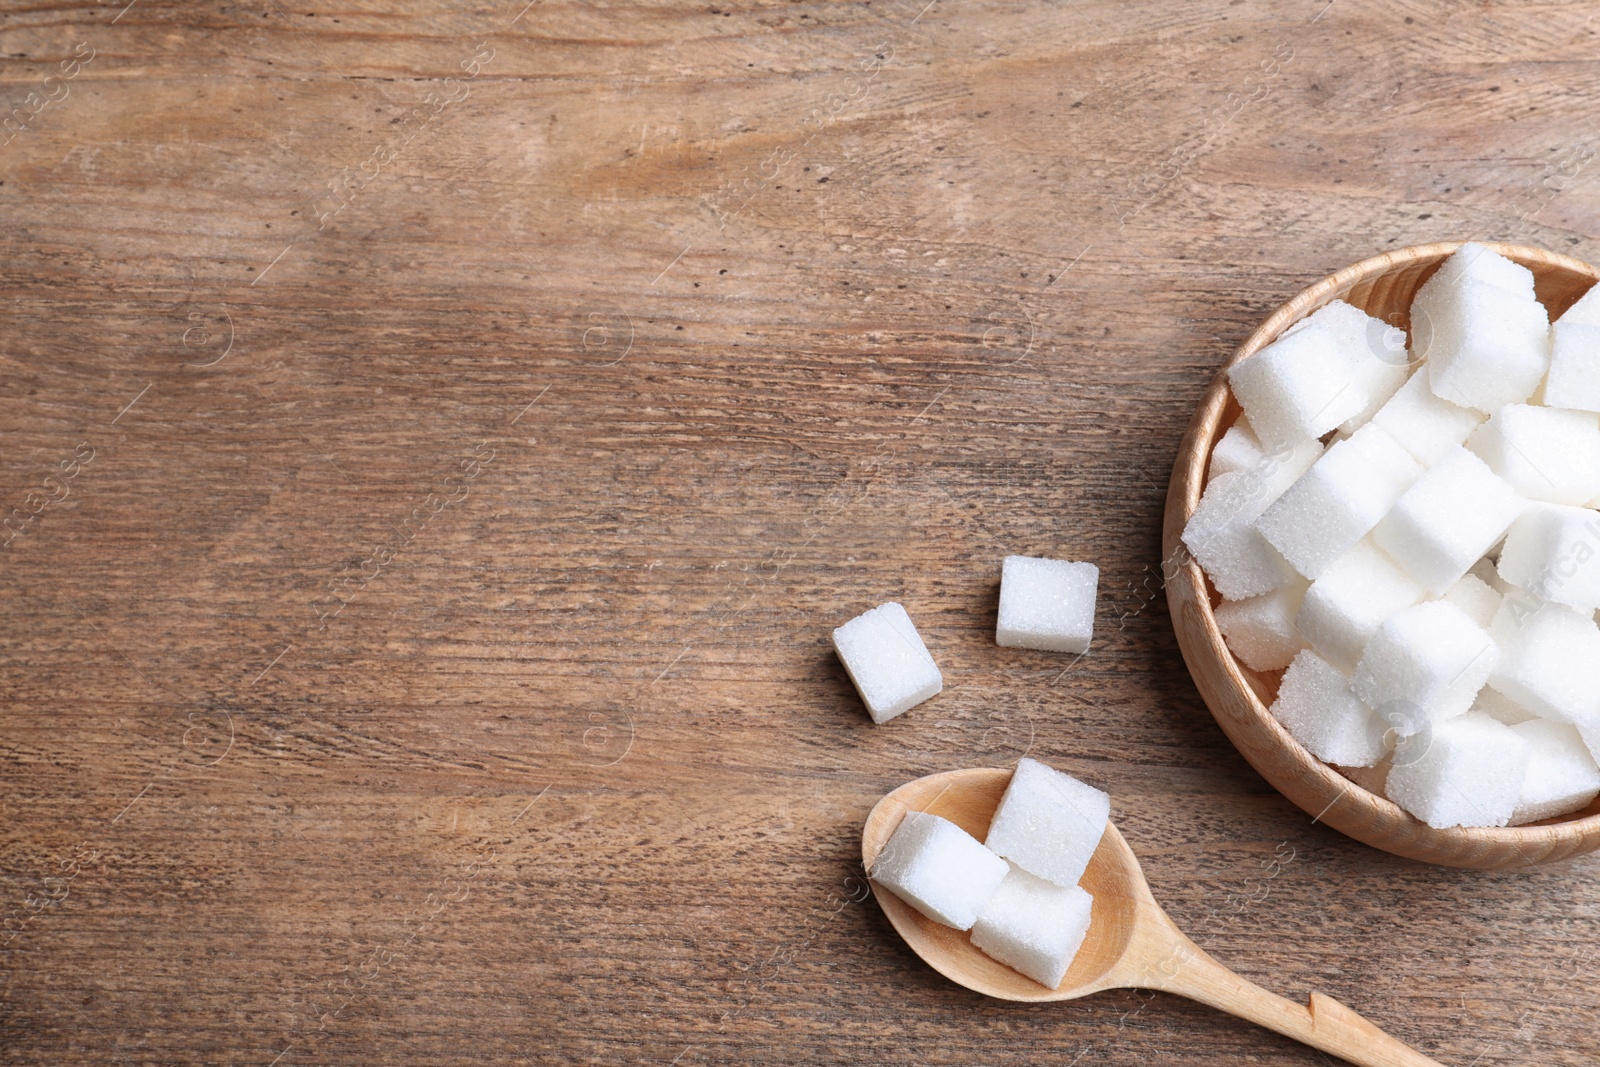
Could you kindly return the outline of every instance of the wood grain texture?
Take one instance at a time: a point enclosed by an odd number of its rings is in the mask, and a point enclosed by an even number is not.
[[[1183,429],[1217,369],[1275,306],[1331,270],[1389,248],[1467,237],[1518,241],[1600,262],[1594,128],[1600,77],[1587,5],[1441,2],[915,3],[211,5],[139,0],[129,6],[14,5],[0,16],[0,90],[14,126],[0,130],[0,429],[3,732],[0,736],[0,1059],[16,1064],[917,1063],[1312,1063],[1301,1046],[1176,998],[1121,990],[1058,1006],[997,1004],[950,984],[907,951],[856,880],[861,820],[888,789],[926,773],[1038,756],[1113,792],[1115,818],[1175,921],[1218,960],[1290,997],[1322,990],[1444,1064],[1589,1063],[1594,1053],[1596,858],[1515,873],[1448,870],[1396,859],[1314,823],[1253,773],[1208,715],[1181,660],[1160,590],[1161,509]],[[1087,558],[1103,568],[1097,640],[1080,661],[993,645],[999,560],[1008,552]],[[873,728],[826,643],[832,626],[887,598],[904,602],[946,674],[943,696]]]

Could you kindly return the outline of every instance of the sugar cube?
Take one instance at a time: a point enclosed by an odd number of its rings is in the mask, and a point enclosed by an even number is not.
[[[1390,722],[1401,737],[1408,737],[1427,726],[1466,713],[1498,663],[1498,650],[1488,634],[1455,605],[1446,601],[1430,601],[1403,610],[1384,623],[1367,645],[1351,681],[1352,692]]]
[[[1207,482],[1222,474],[1251,469],[1266,459],[1266,452],[1247,420],[1241,417],[1218,441],[1213,448],[1207,470]]]
[[[1386,784],[1387,795],[1394,803],[1434,828],[1461,826],[1506,826],[1515,812],[1529,764],[1529,744],[1517,730],[1475,711],[1436,724],[1432,730],[1399,742]]]
[[[1399,499],[1423,474],[1423,468],[1396,440],[1380,427],[1368,425],[1355,432],[1351,437],[1331,446],[1255,523],[1262,534],[1303,576],[1314,579],[1375,527]]]
[[[990,900],[1010,871],[1007,863],[957,825],[938,816],[918,811],[908,811],[874,862],[870,874],[872,878],[932,920],[959,930],[971,929],[985,904]]]
[[[1282,670],[1306,644],[1294,624],[1308,586],[1303,579],[1266,594],[1240,601],[1225,601],[1216,607],[1214,615],[1232,653],[1250,669],[1258,671]]]
[[[1600,415],[1590,412],[1517,404],[1503,407],[1469,437],[1467,447],[1486,462],[1492,471],[1527,498],[1581,507],[1600,492]]]
[[[1479,243],[1467,241],[1442,263],[1427,283],[1439,285],[1458,285],[1464,282],[1481,282],[1499,287],[1531,299],[1535,298],[1535,280],[1531,270]]]
[[[1515,809],[1510,820],[1510,825],[1521,825],[1570,813],[1584,808],[1600,796],[1600,768],[1577,730],[1570,725],[1535,719],[1512,727],[1528,745],[1528,765]]]
[[[1537,597],[1590,612],[1600,609],[1600,514],[1591,509],[1547,504],[1531,504],[1508,531],[1498,565],[1499,576]]]
[[[1550,371],[1545,384],[1544,402],[1555,407],[1600,413],[1600,320],[1590,322],[1570,320],[1570,312],[1552,325],[1550,335]],[[1600,308],[1599,301],[1593,306]]]
[[[1431,466],[1454,446],[1462,444],[1485,419],[1484,413],[1454,404],[1436,395],[1428,383],[1428,372],[1424,364],[1374,416],[1372,422],[1389,433],[1424,466]]]
[[[1229,384],[1260,440],[1269,446],[1286,445],[1317,438],[1365,412],[1376,395],[1392,391],[1403,382],[1407,360],[1403,348],[1396,352],[1392,340],[1395,332],[1386,324],[1342,301],[1334,301],[1316,312],[1268,346],[1234,366],[1229,373]]]
[[[1269,592],[1294,580],[1298,574],[1254,526],[1255,521],[1321,454],[1321,444],[1313,441],[1268,457],[1268,461],[1250,469],[1220,475],[1208,485],[1183,534],[1183,542],[1202,566],[1219,592],[1227,599],[1239,600]]]
[[[1349,678],[1313,651],[1301,651],[1284,674],[1277,698],[1269,710],[1298,742],[1320,759],[1343,766],[1366,767],[1375,765],[1385,754],[1388,725],[1350,691]]]
[[[883,723],[938,694],[942,689],[942,676],[904,608],[897,602],[888,602],[852,619],[832,632],[833,646],[875,723]]]
[[[1026,756],[1020,760],[992,820],[985,843],[994,852],[1035,875],[1063,886],[1075,885],[1085,872],[1109,821],[1110,806],[1108,794]]]
[[[1061,886],[1034,876],[1020,868],[1013,866],[981,913],[971,931],[971,944],[992,957],[1050,989],[1058,988],[1090,927],[1093,897],[1078,885]]]
[[[1557,604],[1546,604],[1530,611],[1515,599],[1507,599],[1497,613],[1489,633],[1499,648],[1499,660],[1487,684],[1535,714],[1590,728],[1600,727],[1600,630],[1591,614]]]
[[[1451,449],[1406,492],[1373,531],[1374,540],[1414,579],[1435,595],[1442,595],[1505,534],[1524,506],[1518,494],[1475,455],[1459,445]]]
[[[1532,293],[1510,290],[1464,267],[1461,271],[1440,270],[1417,292],[1411,307],[1413,347],[1417,357],[1426,360],[1430,386],[1437,395],[1457,405],[1492,412],[1505,405],[1525,401],[1540,386],[1548,367],[1548,316]],[[1477,259],[1494,253],[1479,253]]]
[[[1004,558],[995,641],[1002,646],[1077,653],[1086,652],[1091,642],[1099,571],[1093,564],[1012,555]]]
[[[1443,599],[1454,604],[1479,626],[1486,629],[1490,627],[1503,601],[1503,596],[1480,577],[1470,571],[1445,592]]]
[[[1383,623],[1398,612],[1422,601],[1427,592],[1407,575],[1369,539],[1364,539],[1326,570],[1308,589],[1296,621],[1296,628],[1313,649],[1344,673],[1353,673],[1368,641]]]

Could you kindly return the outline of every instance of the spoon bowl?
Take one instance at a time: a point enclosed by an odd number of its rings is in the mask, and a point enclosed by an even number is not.
[[[1213,959],[1182,933],[1154,900],[1135,854],[1115,826],[1109,822],[1080,884],[1093,898],[1090,927],[1059,988],[1048,989],[974,948],[968,934],[932,921],[873,880],[872,891],[893,926],[912,949],[935,970],[964,987],[1000,999],[1031,1002],[1069,1000],[1112,988],[1149,988],[1185,996],[1249,1020],[1362,1067],[1441,1067],[1438,1063],[1387,1034],[1335,1000],[1314,992],[1305,1008],[1252,984]],[[940,815],[982,841],[1013,773],[1008,769],[976,768],[931,775],[905,784],[880,799],[867,818],[862,837],[862,864],[869,871],[908,810]]]

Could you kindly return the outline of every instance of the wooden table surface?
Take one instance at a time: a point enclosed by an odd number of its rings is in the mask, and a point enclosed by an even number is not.
[[[1600,857],[1524,872],[1478,873],[1403,862],[1326,830],[1265,786],[1215,727],[1180,661],[1161,591],[1158,533],[1168,471],[1193,406],[1218,366],[1271,309],[1323,274],[1382,250],[1451,237],[1506,238],[1600,260],[1599,31],[1591,5],[1425,0],[642,3],[192,4],[11,4],[1,17],[0,292],[1,541],[0,1060],[9,1064],[1312,1064],[1325,1057],[1200,1006],[1130,990],[1048,1007],[989,1002],[940,978],[899,943],[861,881],[858,830],[877,796],[923,773],[1039,757],[1112,791],[1115,817],[1177,922],[1238,971],[1296,1000],[1321,990],[1451,1066],[1595,1061]],[[994,646],[998,563],[1009,552],[1092,560],[1103,569],[1096,641],[1083,659]],[[827,643],[831,627],[890,598],[907,606],[945,673],[944,695],[883,727],[871,725]]]

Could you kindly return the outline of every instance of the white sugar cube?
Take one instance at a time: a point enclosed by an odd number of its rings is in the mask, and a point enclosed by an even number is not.
[[[1355,432],[1350,438],[1332,445],[1322,457],[1262,514],[1256,525],[1266,539],[1304,576],[1315,579],[1375,527],[1399,499],[1423,474],[1423,467],[1391,436],[1378,426],[1368,425]]]
[[[1078,885],[1059,886],[1014,866],[983,910],[971,932],[971,943],[983,952],[1050,989],[1058,988],[1087,933],[1091,922],[1092,896]]]
[[[1430,386],[1437,395],[1457,405],[1492,412],[1505,405],[1523,402],[1541,385],[1548,367],[1548,316],[1531,292],[1512,291],[1465,268],[1459,271],[1441,269],[1417,292],[1411,307],[1413,349],[1418,358],[1425,359]],[[1477,253],[1474,258],[1493,253]]]
[[[1470,712],[1436,724],[1431,730],[1399,742],[1385,789],[1390,800],[1434,828],[1507,825],[1517,807],[1529,762],[1528,743],[1516,730],[1483,714]]]
[[[1453,404],[1437,396],[1428,383],[1428,373],[1425,364],[1405,384],[1373,417],[1373,423],[1388,432],[1424,466],[1431,466],[1455,445],[1460,445],[1485,418],[1483,412]]]
[[[1389,722],[1399,735],[1406,738],[1432,724],[1466,713],[1498,663],[1498,650],[1487,633],[1451,602],[1429,601],[1403,610],[1382,625],[1366,647],[1352,679],[1351,690]]]
[[[1550,371],[1545,385],[1544,402],[1555,407],[1600,413],[1600,320],[1592,323],[1570,320],[1570,312],[1552,325],[1550,335]],[[1593,306],[1600,309],[1600,301]]]
[[[1509,529],[1497,568],[1501,577],[1536,597],[1591,612],[1600,609],[1600,514],[1591,509],[1544,504],[1531,504]]]
[[[1480,282],[1497,286],[1531,299],[1535,298],[1535,280],[1531,270],[1479,243],[1467,242],[1441,264],[1427,284],[1442,286],[1467,282]]]
[[[1086,652],[1091,642],[1099,571],[1094,564],[1008,555],[1003,562],[996,637],[1000,646],[1078,653]]]
[[[1229,384],[1260,440],[1269,446],[1291,444],[1316,438],[1363,414],[1379,394],[1391,393],[1403,382],[1407,360],[1402,343],[1396,351],[1394,340],[1397,330],[1342,301],[1335,301],[1322,308],[1269,345],[1230,369]]]
[[[875,723],[883,723],[938,694],[942,689],[942,676],[904,608],[896,602],[888,602],[852,619],[832,632],[833,646]]]
[[[1477,575],[1469,571],[1445,593],[1443,599],[1454,604],[1479,626],[1487,629],[1492,625],[1503,600],[1503,595]]]
[[[1019,763],[995,813],[985,841],[989,849],[1035,875],[1063,886],[1073,886],[1082,877],[1109,821],[1110,803],[1108,794],[1025,756]]]
[[[1184,542],[1223,597],[1236,601],[1269,592],[1294,580],[1298,573],[1253,525],[1255,521],[1321,454],[1321,444],[1313,441],[1284,452],[1251,469],[1220,475],[1208,485],[1183,534]]]
[[[1009,864],[955,824],[930,813],[908,811],[874,862],[870,874],[872,878],[932,920],[959,930],[969,930],[1009,872]]]
[[[1216,608],[1214,615],[1232,653],[1251,670],[1272,671],[1284,669],[1306,645],[1295,624],[1308,584],[1299,580],[1266,594],[1240,601],[1225,601]]]
[[[1514,598],[1502,603],[1489,632],[1500,650],[1499,661],[1487,684],[1533,713],[1588,728],[1600,728],[1600,629],[1591,615],[1559,604],[1546,604],[1530,611]]]
[[[1344,673],[1353,673],[1367,642],[1384,622],[1402,610],[1422,601],[1427,592],[1407,575],[1368,538],[1359,543],[1310,585],[1296,621],[1296,628],[1314,650]]]
[[[1208,482],[1223,474],[1250,469],[1265,460],[1266,452],[1247,420],[1241,417],[1218,441],[1212,452],[1207,470]]]
[[[1462,447],[1453,448],[1434,464],[1400,499],[1374,530],[1373,539],[1414,579],[1435,595],[1442,595],[1503,536],[1524,507],[1520,496],[1478,457]]]
[[[1385,754],[1388,725],[1349,689],[1350,678],[1309,649],[1296,656],[1283,677],[1277,698],[1269,709],[1295,739],[1321,760],[1343,766],[1366,767],[1375,765]]]
[[[1528,745],[1528,763],[1522,787],[1509,824],[1521,825],[1570,813],[1584,808],[1600,796],[1600,768],[1577,730],[1569,725],[1536,719],[1512,727]]]
[[[1600,491],[1600,414],[1520,404],[1503,407],[1471,435],[1466,446],[1486,462],[1493,471],[1526,498],[1582,507]]]

